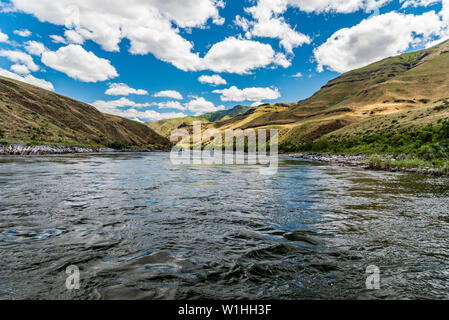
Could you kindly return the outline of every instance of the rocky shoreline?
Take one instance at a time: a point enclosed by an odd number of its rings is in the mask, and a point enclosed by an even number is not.
[[[0,155],[19,156],[27,156],[32,155],[36,156],[41,155],[51,155],[74,154],[102,153],[125,152],[147,152],[162,151],[164,150],[148,149],[125,149],[117,150],[109,148],[93,147],[64,146],[54,145],[29,145],[21,143],[12,143],[8,144],[0,145]]]
[[[350,155],[332,155],[328,154],[306,153],[297,153],[293,154],[284,154],[290,158],[306,160],[317,162],[321,162],[338,164],[346,166],[357,167],[361,167],[369,170],[369,164],[368,166],[369,159],[367,156],[361,155],[354,156]]]
[[[364,155],[334,155],[328,154],[306,153],[297,153],[293,154],[284,154],[287,156],[294,159],[335,164],[342,166],[356,167],[368,170],[372,170],[394,172],[415,173],[424,175],[444,177],[449,177],[449,173],[446,173],[434,168],[403,168],[394,166],[394,162],[401,159],[400,158],[396,159],[393,157],[385,157],[385,160],[389,158],[393,165],[386,167],[374,167],[370,162],[370,158]]]

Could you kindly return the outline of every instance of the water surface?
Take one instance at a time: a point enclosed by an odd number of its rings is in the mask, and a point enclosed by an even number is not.
[[[449,298],[449,180],[416,175],[380,172],[281,159],[279,173],[274,176],[261,176],[257,166],[171,166],[168,153],[136,154],[75,155],[15,158],[0,157],[0,299],[368,299]],[[65,289],[66,268],[72,264],[81,269],[81,290],[71,291]],[[376,265],[381,271],[381,290],[366,290],[366,267]]]

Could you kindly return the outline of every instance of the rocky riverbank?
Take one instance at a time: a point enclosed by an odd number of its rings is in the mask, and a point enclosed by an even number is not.
[[[369,157],[362,155],[351,156],[353,155],[333,155],[327,154],[305,153],[299,153],[297,154],[287,154],[288,157],[298,159],[308,160],[313,161],[339,164],[347,166],[358,167],[363,167],[367,169],[369,168]]]
[[[109,148],[91,147],[66,146],[52,145],[30,145],[19,143],[12,143],[10,144],[0,144],[0,155],[13,155],[17,156],[34,155],[56,155],[60,154],[93,153],[99,153],[122,152],[145,152],[162,151],[164,150],[148,149],[125,149],[117,150]]]
[[[296,159],[336,164],[343,166],[357,167],[369,170],[377,170],[393,172],[402,172],[423,174],[424,175],[449,177],[449,173],[447,168],[443,168],[419,167],[401,167],[401,161],[403,160],[403,156],[395,157],[387,155],[387,156],[380,157],[374,161],[370,157],[363,155],[334,155],[328,154],[306,153],[299,153],[295,154],[286,154],[286,156]]]

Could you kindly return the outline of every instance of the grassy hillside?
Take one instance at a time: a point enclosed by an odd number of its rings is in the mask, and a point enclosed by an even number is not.
[[[90,145],[107,146],[112,144],[116,146],[123,145],[143,147],[152,146],[158,147],[168,146],[168,141],[156,133],[146,125],[133,121],[110,115],[102,114],[94,107],[48,91],[17,81],[0,77],[0,139],[8,141],[22,141],[30,143],[50,143],[72,145]]]
[[[243,114],[249,110],[254,108],[239,105],[229,110],[224,110],[216,112],[206,114],[199,116],[192,116],[181,118],[177,118],[152,122],[147,123],[147,125],[161,135],[165,137],[170,137],[171,132],[181,127],[192,126],[194,121],[201,121],[206,123],[210,123],[224,120],[233,118],[234,117]]]
[[[265,129],[274,128],[279,129],[280,150],[287,152],[307,151],[341,153],[361,153],[373,155],[399,155],[408,162],[403,165],[436,166],[449,172],[449,134],[448,130],[449,108],[449,41],[431,48],[388,58],[365,67],[344,74],[328,83],[310,98],[296,103],[281,103],[254,108],[241,115],[207,124],[205,128],[212,127],[223,131],[227,129]]]

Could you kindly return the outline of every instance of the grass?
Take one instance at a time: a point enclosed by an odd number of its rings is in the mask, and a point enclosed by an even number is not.
[[[284,152],[310,152],[340,154],[364,154],[370,156],[369,162],[369,166],[374,169],[379,169],[398,168],[409,169],[416,168],[420,169],[427,168],[432,168],[440,171],[447,172],[449,167],[449,120],[445,120],[441,119],[436,125],[429,124],[416,130],[411,130],[403,128],[398,131],[388,131],[372,134],[368,134],[360,138],[340,139],[322,139],[295,145],[291,144],[280,144],[280,150]]]

